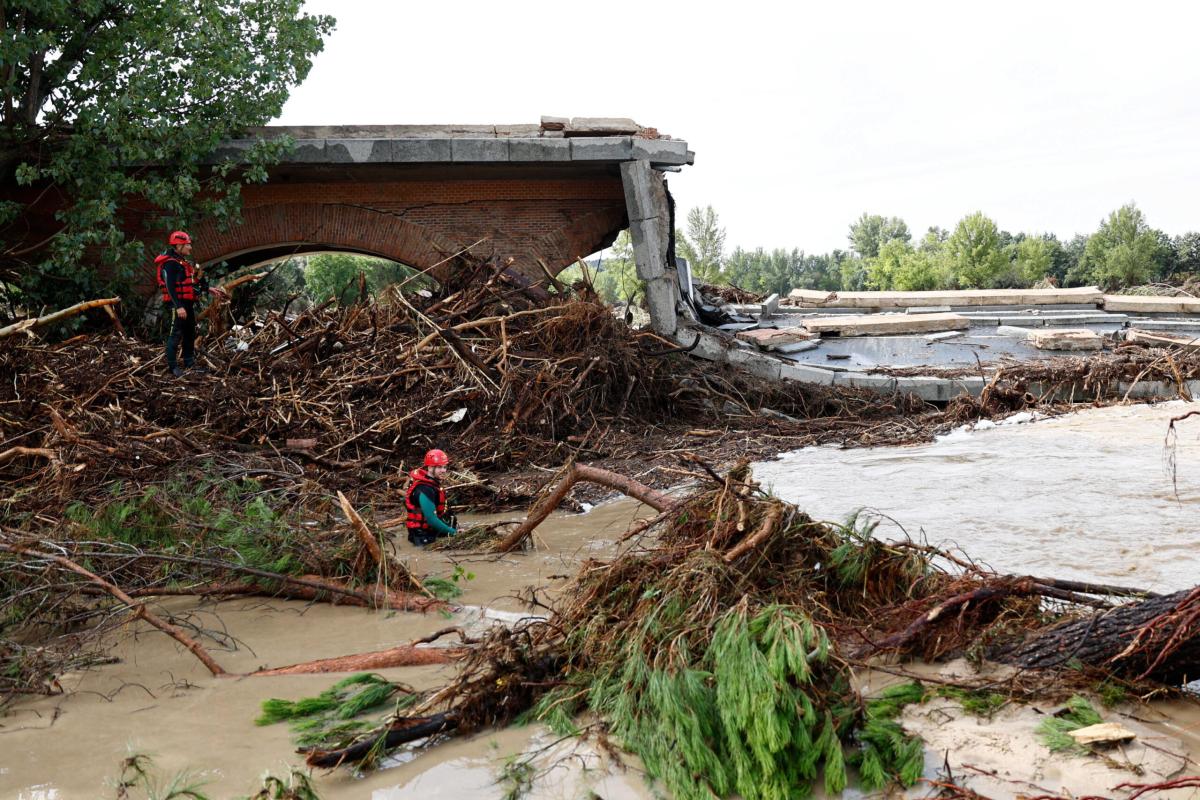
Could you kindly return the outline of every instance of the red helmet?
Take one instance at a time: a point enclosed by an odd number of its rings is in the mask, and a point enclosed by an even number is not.
[[[191,244],[192,242],[191,238],[188,233],[181,231],[176,231],[171,233],[168,240],[168,244],[171,245]]]
[[[439,449],[432,449],[425,454],[424,461],[424,466],[447,466],[449,462],[447,454],[443,451]]]

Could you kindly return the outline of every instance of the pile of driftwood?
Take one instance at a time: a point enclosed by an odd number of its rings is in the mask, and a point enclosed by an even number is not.
[[[673,500],[624,478],[628,489],[662,512],[627,532],[623,551],[610,562],[586,562],[547,617],[494,631],[465,651],[457,680],[406,703],[402,714],[367,734],[334,733],[327,742],[306,748],[309,765],[325,767],[373,760],[389,749],[420,740],[429,747],[451,736],[521,720],[538,720],[568,732],[581,716],[601,719],[599,730],[639,756],[649,772],[678,797],[806,797],[819,774],[832,794],[846,787],[846,765],[855,765],[864,788],[913,783],[923,772],[920,743],[905,736],[893,719],[902,691],[885,703],[865,703],[852,688],[851,667],[972,655],[1027,668],[1008,690],[1045,699],[1107,680],[1151,691],[1181,687],[1200,656],[1200,587],[1161,596],[1133,588],[991,573],[957,555],[911,541],[883,542],[873,537],[870,526],[822,524],[760,489],[744,464],[723,475],[696,463],[697,491]],[[582,466],[574,479],[614,480]]]
[[[496,493],[486,481],[514,466],[560,467],[584,452],[627,450],[629,459],[647,459],[647,431],[655,431],[670,463],[686,448],[749,447],[742,431],[754,431],[771,452],[821,441],[893,442],[923,436],[938,424],[936,413],[909,398],[878,399],[868,394],[780,386],[710,371],[653,334],[626,327],[585,285],[548,291],[523,282],[499,264],[462,261],[456,282],[435,293],[395,291],[342,308],[327,305],[234,322],[223,304],[209,307],[202,362],[211,371],[175,379],[164,370],[161,345],[105,331],[50,344],[30,337],[34,324],[0,342],[0,440],[0,676],[0,691],[43,690],[57,671],[98,656],[82,642],[95,640],[98,622],[120,623],[122,603],[181,593],[220,597],[258,593],[366,605],[428,608],[431,600],[414,576],[370,550],[362,527],[351,522],[354,509],[391,507],[396,518],[407,471],[434,445],[455,454],[454,500],[487,509],[526,498]],[[769,404],[774,417],[755,413]]]
[[[459,500],[521,503],[523,496],[488,498],[478,478],[532,465],[558,467],[572,457],[645,457],[647,431],[657,431],[663,448],[746,444],[740,432],[756,429],[775,451],[819,441],[885,442],[925,436],[941,422],[922,402],[816,387],[785,386],[718,372],[694,361],[651,332],[631,330],[584,286],[559,293],[508,282],[502,265],[463,263],[461,282],[436,294],[395,292],[343,308],[320,306],[291,315],[286,309],[238,324],[217,325],[206,335],[201,362],[212,372],[176,380],[164,370],[161,345],[114,334],[83,336],[55,345],[13,336],[0,341],[0,373],[13,377],[0,385],[0,479],[16,490],[0,515],[41,512],[101,496],[115,479],[142,485],[159,480],[182,464],[215,458],[231,474],[241,470],[270,482],[317,475],[328,485],[361,492],[393,492],[425,450],[437,445],[475,476]]]

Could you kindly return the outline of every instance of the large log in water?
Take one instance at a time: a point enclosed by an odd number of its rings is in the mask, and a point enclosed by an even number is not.
[[[1085,664],[1105,669],[1127,678],[1149,678],[1169,684],[1178,684],[1200,678],[1200,586],[1099,611],[1088,617],[1061,624],[1042,631],[1015,648],[992,655],[995,660],[1028,668],[1041,669],[1057,667],[1075,659]]]

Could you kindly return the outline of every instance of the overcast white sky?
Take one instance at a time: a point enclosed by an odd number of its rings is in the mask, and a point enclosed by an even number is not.
[[[306,82],[293,92],[279,124],[535,123],[542,116],[623,116],[689,142],[697,163],[669,180],[680,208],[712,204],[728,232],[728,246],[800,247],[813,253],[846,246],[846,228],[863,211],[903,217],[918,238],[930,224],[950,227],[971,211],[983,210],[1009,231],[1055,232],[1062,238],[1094,230],[1102,216],[1124,203],[1135,200],[1153,225],[1174,235],[1200,226],[1200,4],[1177,2],[797,2],[726,2],[706,7],[694,2],[534,2],[310,0],[309,9],[339,19]]]

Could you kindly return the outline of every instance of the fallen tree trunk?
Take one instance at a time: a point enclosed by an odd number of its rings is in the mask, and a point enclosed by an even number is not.
[[[219,677],[229,675],[197,641],[176,626],[163,620],[119,588],[67,558],[53,554],[41,552],[24,547],[0,543],[0,551],[52,562],[72,572],[79,574],[103,589],[126,605],[133,613],[134,618],[141,618],[151,625],[175,639],[195,656],[210,672],[214,677]]]
[[[572,487],[579,482],[591,482],[614,489],[643,503],[660,512],[665,511],[671,504],[671,500],[667,495],[628,477],[606,470],[585,465],[571,464],[554,489],[531,509],[525,521],[496,546],[497,552],[508,552],[520,545],[526,537],[560,505]]]
[[[62,320],[78,314],[90,309],[111,306],[119,303],[121,298],[109,298],[86,301],[38,318],[31,318],[14,323],[0,329],[0,338],[26,331]]]
[[[461,648],[423,648],[410,645],[402,645],[384,650],[316,660],[283,667],[261,670],[247,675],[252,677],[368,671],[394,667],[445,664],[461,658],[468,650]]]
[[[396,721],[389,728],[381,745],[376,737],[372,737],[343,749],[333,750],[308,749],[299,751],[307,753],[306,762],[311,767],[333,768],[345,763],[355,763],[365,760],[373,751],[381,753],[403,744],[455,729],[458,724],[457,717],[451,713],[441,713],[429,717],[409,718]]]
[[[1148,678],[1168,684],[1177,684],[1200,677],[1200,586],[1120,606],[1043,630],[1016,647],[990,654],[994,660],[1027,668],[1042,669],[1061,666],[1072,660],[1111,671],[1123,677],[1138,679]]]

